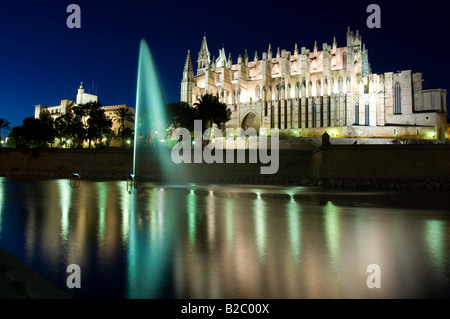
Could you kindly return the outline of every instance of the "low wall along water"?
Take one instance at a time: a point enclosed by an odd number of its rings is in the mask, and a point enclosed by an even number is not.
[[[178,170],[180,179],[172,182],[198,182],[284,184],[331,186],[392,186],[392,182],[397,183],[393,186],[428,187],[431,182],[434,188],[450,189],[450,145],[331,145],[325,148],[318,147],[313,150],[280,150],[279,169],[275,175],[261,175],[260,168],[269,165],[260,163],[254,164],[248,163],[248,152],[246,156],[246,163],[240,164],[179,164],[169,163],[174,170]],[[108,180],[126,180],[132,170],[132,150],[91,150],[83,149],[77,150],[55,149],[0,149],[0,176],[48,178],[71,178],[74,172],[80,173],[81,179]],[[163,179],[156,151],[138,154],[138,180],[161,181]]]

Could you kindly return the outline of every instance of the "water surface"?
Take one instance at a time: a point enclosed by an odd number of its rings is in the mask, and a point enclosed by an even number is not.
[[[295,299],[304,298],[445,298],[450,296],[450,218],[447,200],[449,193],[425,191],[406,192],[354,190],[338,190],[299,187],[240,185],[164,185],[139,182],[137,191],[130,193],[126,182],[99,182],[81,181],[75,185],[69,180],[35,180],[0,178],[0,245],[74,298],[277,298]],[[69,290],[66,286],[66,267],[71,264],[80,265],[82,274],[82,289]],[[368,289],[366,282],[368,276],[367,265],[378,264],[381,270],[381,289]]]

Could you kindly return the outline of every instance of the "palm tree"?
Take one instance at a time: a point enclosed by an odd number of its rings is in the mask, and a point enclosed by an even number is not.
[[[117,109],[113,112],[116,117],[115,121],[121,125],[119,129],[119,136],[120,134],[123,140],[123,148],[125,148],[125,135],[124,137],[125,126],[126,122],[130,122],[133,123],[134,121],[134,114],[131,112],[129,108],[125,107]]]
[[[199,98],[198,102],[194,104],[197,113],[196,116],[203,121],[203,129],[209,128],[213,128],[213,124],[217,124],[219,128],[223,127],[225,123],[229,121],[231,117],[231,112],[228,108],[226,104],[219,101],[218,97],[211,94],[205,94]]]
[[[11,130],[9,124],[10,126],[10,122],[5,119],[1,118],[0,119],[0,139],[2,138],[1,131],[1,129],[4,129]]]

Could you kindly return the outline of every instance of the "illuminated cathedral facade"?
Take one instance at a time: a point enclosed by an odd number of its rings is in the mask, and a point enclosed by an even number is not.
[[[293,52],[277,49],[275,53],[271,47],[259,57],[256,51],[252,61],[246,52],[233,63],[230,53],[227,58],[224,47],[219,52],[218,58],[211,59],[206,37],[203,38],[197,61],[197,69],[195,73],[190,51],[188,52],[183,72],[181,87],[181,100],[193,106],[203,94],[209,93],[218,96],[220,101],[227,104],[232,113],[230,122],[226,123],[227,127],[265,129],[276,128],[303,136],[321,136],[325,131],[332,137],[415,138],[446,138],[447,119],[446,110],[446,90],[440,89],[422,90],[422,73],[414,73],[410,70],[380,74],[372,73],[368,57],[368,52],[357,30],[355,35],[349,28],[346,35],[347,41],[346,46],[338,47],[335,37],[331,45],[324,43],[320,51],[316,41],[313,50],[295,47]]]

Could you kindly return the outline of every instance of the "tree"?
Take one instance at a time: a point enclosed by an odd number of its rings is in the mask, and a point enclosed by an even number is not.
[[[231,117],[231,111],[226,104],[219,101],[218,97],[211,94],[206,94],[199,98],[199,102],[194,104],[196,111],[196,115],[197,119],[201,119],[203,122],[203,131],[207,128],[213,128],[214,123],[221,129],[224,127],[225,123],[229,121]]]
[[[45,140],[43,133],[44,132],[43,125],[40,119],[35,119],[34,117],[30,117],[23,120],[23,125],[19,127],[14,127],[10,135],[11,139],[14,139],[14,143],[16,147],[19,146],[23,146],[32,148],[33,147],[40,147],[44,146]]]
[[[74,111],[70,111],[58,117],[55,121],[55,127],[56,135],[60,140],[61,145],[70,141],[73,145],[81,139],[84,138],[85,132],[84,126],[82,122],[76,115]]]
[[[74,113],[72,112],[68,112],[66,113],[61,115],[57,118],[56,118],[54,123],[55,127],[55,133],[58,138],[59,138],[60,142],[60,144],[64,144],[67,140],[69,140],[73,137],[70,130],[74,117]]]
[[[23,136],[22,131],[22,126],[17,126],[12,129],[8,139],[7,146],[12,148],[23,147],[27,146],[26,143],[26,141]]]
[[[89,149],[91,146],[91,142],[102,138],[103,135],[109,135],[112,125],[112,121],[106,117],[105,112],[101,107],[102,107],[100,103],[96,101],[92,101],[72,108],[74,115],[71,131],[77,143],[77,147],[82,147],[83,142],[87,139],[88,141]]]
[[[126,140],[125,134],[125,130],[126,122],[134,123],[134,114],[127,108],[119,108],[114,111],[114,114],[116,117],[115,121],[120,124],[118,135],[122,137],[123,143],[123,148],[125,148],[125,138]]]
[[[207,128],[211,128],[209,140],[211,137],[213,126],[215,123],[219,129],[224,129],[225,123],[229,121],[231,117],[231,111],[226,104],[219,101],[218,97],[211,94],[205,94],[200,98],[198,102],[194,104],[196,112],[196,118],[202,120],[202,129],[204,132]],[[204,145],[208,144],[204,140]]]
[[[125,140],[134,140],[134,131],[130,128],[125,128],[125,130],[123,132],[123,136]]]
[[[174,129],[180,127],[185,128],[193,132],[194,127],[194,121],[196,117],[196,109],[192,107],[186,102],[179,102],[177,103],[171,103],[166,105],[167,115],[169,127]]]
[[[10,127],[10,122],[5,119],[1,118],[0,119],[0,140],[2,136],[1,133],[1,131],[2,129],[11,130]]]
[[[87,125],[87,136],[88,140],[89,148],[91,147],[91,141],[96,141],[101,138],[105,135],[109,135],[112,125],[112,120],[107,118],[103,109],[101,109],[101,104],[93,102],[91,105],[89,105]]]
[[[72,108],[73,115],[73,120],[71,124],[70,132],[71,132],[74,140],[74,144],[81,148],[84,142],[87,137],[87,120],[86,120],[88,112],[88,108],[83,105],[79,105]]]
[[[43,146],[47,148],[47,143],[50,143],[53,148],[53,144],[56,137],[56,131],[54,125],[54,120],[49,111],[44,109],[40,114],[41,128],[42,132]]]

